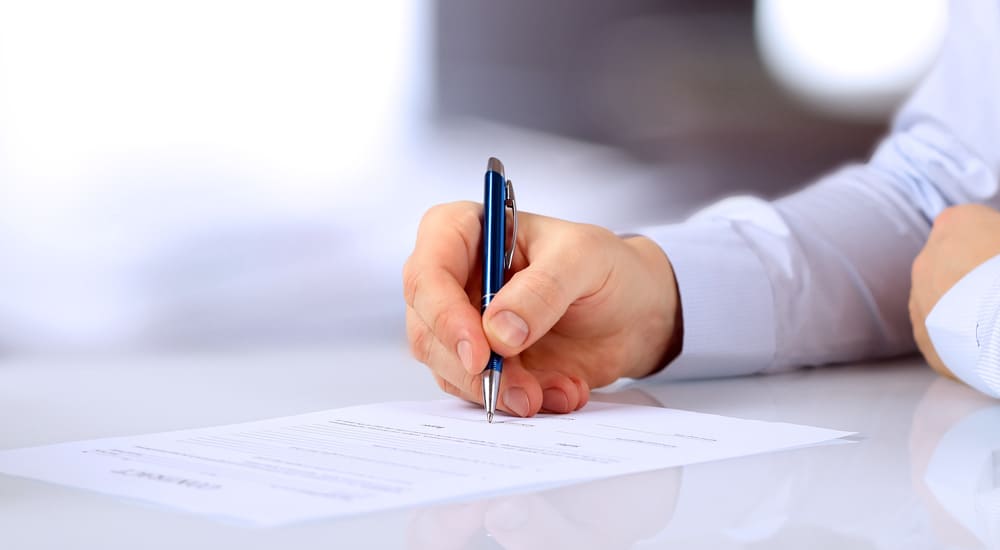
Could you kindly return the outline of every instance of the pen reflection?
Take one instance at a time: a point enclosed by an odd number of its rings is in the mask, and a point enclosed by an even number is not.
[[[630,548],[638,541],[651,536],[665,527],[672,517],[682,476],[680,467],[583,483],[530,494],[505,496],[484,501],[440,506],[416,512],[411,521],[408,535],[409,547],[415,550],[450,550],[497,547],[509,550],[549,550],[555,548],[572,548],[576,550],[608,550]]]

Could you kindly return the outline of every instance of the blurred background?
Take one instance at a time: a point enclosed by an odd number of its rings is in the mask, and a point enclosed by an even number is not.
[[[404,336],[400,274],[422,212],[435,203],[463,199],[479,200],[486,159],[493,154],[505,161],[522,209],[626,230],[639,225],[674,222],[718,197],[741,193],[775,196],[798,188],[832,167],[864,159],[885,129],[893,111],[934,61],[947,23],[946,3],[939,0],[714,0],[392,1],[363,3],[224,0],[120,1],[0,0],[0,353],[8,355],[318,348],[366,340],[402,343]]]

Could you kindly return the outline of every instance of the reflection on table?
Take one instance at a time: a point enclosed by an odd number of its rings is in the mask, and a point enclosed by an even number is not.
[[[937,377],[916,359],[887,364],[809,371],[784,375],[668,384],[632,383],[596,395],[594,399],[696,410],[764,420],[787,421],[862,432],[856,441],[617,478],[540,492],[430,508],[412,513],[408,534],[411,549],[500,547],[511,550],[554,548],[818,548],[1000,548],[1000,404],[954,382]]]

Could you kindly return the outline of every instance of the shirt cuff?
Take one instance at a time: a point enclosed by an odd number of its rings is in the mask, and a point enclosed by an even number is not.
[[[970,386],[988,395],[1000,398],[1000,325],[996,323],[1000,304],[1000,254],[971,270],[940,298],[926,318],[925,323],[929,337],[938,355],[947,368],[959,379]]]
[[[991,286],[982,298],[979,307],[977,329],[977,340],[980,346],[980,351],[974,374],[982,383],[985,393],[996,398],[1000,398],[1000,255],[992,260],[991,274],[993,281]]]
[[[683,344],[681,355],[654,377],[665,379],[707,378],[743,375],[761,371],[773,363],[776,343],[773,299],[770,281],[762,263],[746,240],[736,231],[730,221],[723,219],[710,219],[673,225],[642,228],[635,232],[653,240],[664,250],[673,268],[679,292],[683,322]]]

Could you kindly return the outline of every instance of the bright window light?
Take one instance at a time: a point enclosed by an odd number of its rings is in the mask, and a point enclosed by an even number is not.
[[[781,84],[804,102],[823,111],[851,117],[884,119],[927,71],[935,58],[943,40],[947,24],[947,1],[941,0],[758,0],[755,13],[757,40],[765,65]]]

